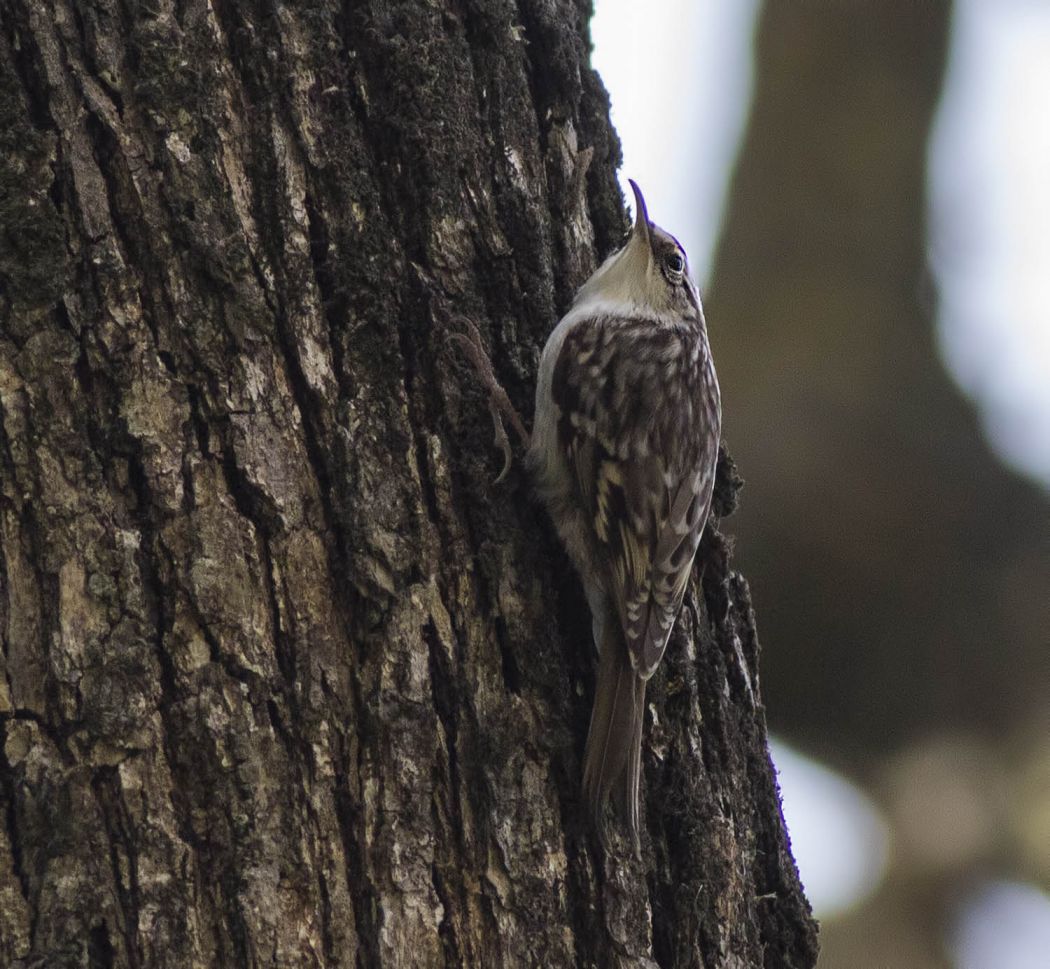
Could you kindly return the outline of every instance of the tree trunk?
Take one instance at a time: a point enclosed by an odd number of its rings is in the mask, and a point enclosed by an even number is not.
[[[0,0],[0,802],[0,963],[6,966],[623,966],[811,967],[815,933],[787,845],[767,751],[749,595],[716,528],[704,540],[696,585],[649,696],[643,857],[603,852],[579,809],[580,763],[593,682],[589,616],[577,584],[520,467],[499,487],[484,394],[447,339],[469,319],[485,334],[501,379],[526,415],[540,346],[577,286],[625,228],[605,93],[588,65],[584,2],[356,2]],[[737,480],[723,460],[716,511],[731,511]]]

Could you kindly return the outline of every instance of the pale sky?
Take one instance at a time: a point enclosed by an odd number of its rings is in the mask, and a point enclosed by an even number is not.
[[[987,435],[1006,461],[1050,485],[1050,2],[1043,0],[956,0],[954,31],[947,83],[930,153],[931,258],[941,289],[939,336],[943,355],[961,386],[977,401]]]
[[[709,272],[723,208],[725,190],[746,119],[751,87],[751,43],[757,0],[660,0],[651,4],[630,0],[596,0],[592,32],[595,49],[593,61],[611,94],[613,123],[622,141],[624,164],[619,176],[627,199],[633,199],[626,178],[633,178],[641,187],[651,219],[674,234],[686,248],[693,276],[702,288]],[[653,67],[658,52],[659,70]]]

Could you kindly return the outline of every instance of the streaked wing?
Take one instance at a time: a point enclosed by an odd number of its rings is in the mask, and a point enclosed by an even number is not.
[[[696,551],[706,519],[710,494],[701,494],[701,480],[696,473],[674,479],[662,491],[662,514],[655,519],[652,529],[641,532],[625,525],[623,530],[622,544],[635,543],[629,559],[641,556],[643,549],[648,553],[649,570],[644,578],[625,569],[622,578],[614,561],[614,574],[624,600],[626,638],[640,673],[647,678],[659,663],[684,596]]]
[[[588,510],[595,540],[608,569],[607,582],[615,600],[634,667],[646,679],[659,663],[681,604],[710,503],[717,438],[694,423],[707,410],[702,406],[703,380],[685,342],[690,335],[642,324],[598,320],[581,323],[566,339],[554,373],[553,395],[560,409],[559,440],[568,455],[583,507]],[[687,348],[678,353],[674,340]]]

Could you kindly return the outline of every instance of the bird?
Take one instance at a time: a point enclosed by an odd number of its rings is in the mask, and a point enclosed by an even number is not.
[[[604,805],[612,797],[624,815],[636,848],[639,843],[639,795],[646,684],[661,661],[681,606],[712,500],[721,431],[721,399],[699,291],[692,279],[685,250],[676,238],[650,221],[642,191],[631,179],[636,215],[627,241],[584,282],[569,309],[550,334],[541,355],[527,460],[537,491],[580,578],[592,618],[592,636],[598,651],[598,671],[584,758],[582,794],[604,843]]]

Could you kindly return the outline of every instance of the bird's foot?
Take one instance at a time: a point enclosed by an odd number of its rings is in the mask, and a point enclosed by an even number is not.
[[[459,347],[471,363],[489,395],[488,403],[494,426],[495,444],[502,452],[504,460],[503,467],[495,482],[500,483],[506,476],[513,462],[512,446],[504,425],[504,417],[509,423],[526,449],[530,444],[530,436],[513,404],[496,377],[492,363],[484,347],[480,333],[474,323],[465,318],[459,318],[465,332],[451,334],[451,338]]]

